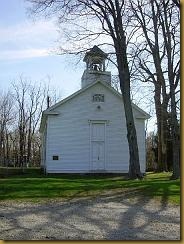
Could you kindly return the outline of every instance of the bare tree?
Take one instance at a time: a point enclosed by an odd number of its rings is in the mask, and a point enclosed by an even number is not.
[[[24,77],[20,77],[20,82],[17,84],[14,83],[13,86],[15,93],[15,99],[17,103],[18,117],[18,123],[19,141],[19,167],[24,167],[26,151],[26,130],[28,119],[28,115],[26,107],[28,86],[27,82],[22,78]]]
[[[9,130],[8,132],[9,127],[13,121],[13,100],[10,91],[8,91],[8,92],[1,95],[0,102],[0,164],[4,166],[6,166],[8,161],[7,160],[9,157],[9,147],[8,143],[9,137]]]
[[[180,177],[180,167],[179,162],[180,164],[179,151],[179,127],[177,118],[176,95],[176,89],[180,80],[180,58],[176,59],[176,55],[179,56],[179,50],[177,50],[177,46],[178,46],[180,42],[179,40],[177,41],[176,37],[179,37],[177,31],[177,29],[172,30],[173,26],[173,17],[177,18],[176,19],[176,25],[175,27],[179,26],[179,15],[178,11],[174,13],[174,8],[170,5],[168,1],[164,0],[163,0],[162,4],[163,8],[163,14],[159,15],[160,22],[162,29],[165,44],[166,48],[167,59],[168,75],[169,86],[170,90],[171,110],[171,132],[173,147],[173,174],[171,178],[176,179]]]
[[[141,0],[131,1],[131,6],[134,15],[132,17],[142,29],[142,33],[139,38],[141,43],[137,43],[134,55],[136,55],[137,63],[136,68],[138,72],[142,77],[144,81],[151,81],[154,85],[155,89],[154,96],[157,117],[158,137],[158,154],[159,170],[167,170],[167,138],[168,106],[171,101],[175,99],[176,90],[179,82],[180,72],[179,45],[179,37],[178,33],[179,27],[179,19],[178,10],[173,6],[172,2],[166,1],[165,0],[161,1],[153,0],[149,1]],[[174,155],[173,162],[173,175],[178,175],[173,178],[179,177],[178,172],[179,159]],[[178,132],[173,133],[173,151],[179,156],[178,147],[178,141],[176,141],[176,135]],[[177,124],[176,108],[173,108],[172,116],[173,114],[172,124]],[[176,128],[172,130],[176,131]],[[174,149],[175,145],[177,148]]]
[[[54,104],[60,97],[55,89],[51,89],[49,85],[45,85],[49,82],[44,80],[44,84],[36,82],[34,83],[22,76],[20,76],[19,80],[14,82],[7,93],[2,93],[0,99],[0,166],[7,166],[22,167],[24,173],[24,167],[33,166],[40,166],[40,147],[41,143],[40,136],[38,131],[42,113],[45,108],[46,110],[46,98],[48,94]]]
[[[180,10],[180,0],[173,0],[173,2]]]
[[[39,122],[40,121],[41,113],[42,113],[45,100],[46,96],[46,89],[43,89],[43,88],[40,83],[40,85],[38,86],[34,85],[30,85],[28,92],[29,105],[28,108],[28,125],[27,144],[27,164],[30,164],[31,162],[31,155],[35,155],[34,154],[34,151],[33,154],[31,153],[31,149],[33,138]]]

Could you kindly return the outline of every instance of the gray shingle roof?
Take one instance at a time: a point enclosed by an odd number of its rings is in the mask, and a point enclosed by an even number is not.
[[[100,48],[95,45],[90,51],[86,52],[84,59],[85,62],[87,58],[87,56],[91,56],[89,55],[94,56],[98,55],[105,58],[108,56],[108,55],[101,50]]]

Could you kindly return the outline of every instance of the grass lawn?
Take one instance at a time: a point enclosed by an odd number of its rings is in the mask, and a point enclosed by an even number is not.
[[[172,173],[147,173],[146,177],[142,180],[126,180],[124,176],[104,175],[68,175],[46,176],[42,175],[38,169],[33,169],[25,170],[24,174],[18,174],[12,173],[16,169],[12,169],[6,173],[6,169],[4,169],[5,176],[2,178],[2,167],[0,171],[1,176],[0,181],[0,200],[16,200],[39,201],[43,199],[58,198],[68,198],[90,196],[95,196],[108,191],[108,190],[115,191],[120,189],[124,192],[132,194],[132,197],[136,195],[143,197],[144,196],[157,199],[163,202],[168,203],[180,204],[180,180],[168,180]]]

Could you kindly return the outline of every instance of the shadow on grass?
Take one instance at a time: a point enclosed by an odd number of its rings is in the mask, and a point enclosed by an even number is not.
[[[61,197],[66,198],[70,197],[91,196],[97,195],[110,190],[121,190],[122,194],[129,192],[133,192],[134,195],[146,196],[150,198],[157,197],[161,199],[163,205],[167,205],[169,201],[171,201],[179,204],[180,188],[180,181],[178,180],[174,181],[166,180],[162,178],[158,180],[152,179],[146,179],[141,181],[135,180],[126,180],[122,177],[118,176],[119,177],[105,176],[101,177],[95,176],[84,176],[66,175],[68,176],[52,177],[47,177],[41,178],[37,177],[33,178],[26,178],[10,177],[12,178],[1,179],[0,196],[0,200],[17,199],[22,199],[47,198],[52,198]]]

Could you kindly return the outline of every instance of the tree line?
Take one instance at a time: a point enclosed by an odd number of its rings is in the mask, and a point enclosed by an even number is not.
[[[48,107],[47,101],[49,98],[50,105],[56,102],[58,98],[55,91],[50,89],[49,86],[41,83],[33,83],[25,78],[21,76],[18,81],[12,83],[11,88],[7,91],[1,92],[0,103],[0,166],[8,167],[20,167],[24,169],[24,167],[36,167],[40,166],[40,156],[41,144],[39,132],[39,128],[42,112]]]

